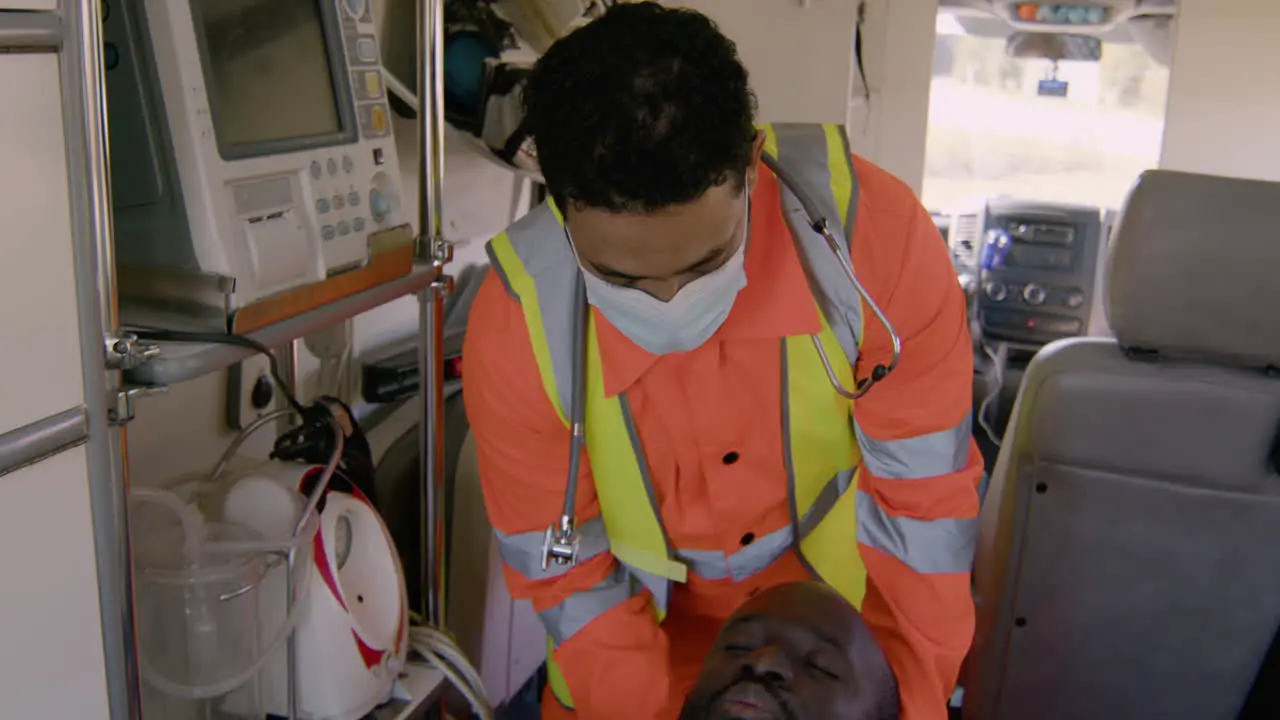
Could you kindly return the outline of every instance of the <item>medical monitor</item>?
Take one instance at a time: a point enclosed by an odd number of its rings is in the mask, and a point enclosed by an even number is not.
[[[162,286],[200,304],[224,307],[228,314],[270,296],[361,267],[370,260],[370,236],[401,224],[401,178],[390,119],[375,23],[368,0],[110,0],[104,27],[111,159],[118,263],[123,269],[120,294],[149,296]],[[166,276],[171,280],[133,288],[123,277]]]

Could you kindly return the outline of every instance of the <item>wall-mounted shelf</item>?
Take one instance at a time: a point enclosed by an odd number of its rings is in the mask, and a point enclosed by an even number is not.
[[[447,680],[440,670],[415,660],[407,664],[400,678],[401,684],[408,693],[410,700],[395,700],[371,713],[372,720],[415,720],[424,717],[445,686]]]
[[[439,269],[429,264],[418,264],[408,275],[251,332],[244,336],[271,348],[281,347],[292,341],[400,298],[422,292],[438,277]],[[252,349],[226,344],[161,342],[159,355],[140,366],[126,372],[126,382],[137,385],[158,386],[176,384],[227,368],[255,354]],[[128,318],[132,325],[183,331],[218,332],[218,328],[180,316],[137,309]]]

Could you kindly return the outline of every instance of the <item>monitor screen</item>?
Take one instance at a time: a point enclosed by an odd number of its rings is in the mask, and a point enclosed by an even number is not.
[[[228,148],[335,134],[343,131],[325,35],[325,30],[319,0],[194,0],[198,9],[208,65],[209,93],[220,144],[225,154]]]

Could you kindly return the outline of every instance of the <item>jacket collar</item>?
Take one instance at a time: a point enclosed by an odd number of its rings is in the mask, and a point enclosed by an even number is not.
[[[789,336],[817,334],[821,328],[819,312],[806,276],[798,257],[794,241],[782,213],[779,183],[773,174],[762,167],[752,199],[751,233],[745,259],[746,285],[739,294],[726,321],[705,345],[690,352],[699,352],[710,346],[728,341],[759,339],[779,339]],[[644,350],[611,325],[601,312],[593,306],[591,310],[596,326],[603,367],[606,396],[612,397],[624,392],[663,357]]]

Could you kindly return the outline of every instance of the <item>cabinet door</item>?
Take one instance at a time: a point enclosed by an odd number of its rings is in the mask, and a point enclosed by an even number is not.
[[[74,718],[86,720],[107,720],[108,710],[92,524],[89,509],[87,455],[82,445],[0,478],[0,669],[0,718]]]
[[[0,177],[0,249],[5,254],[0,263],[0,328],[10,343],[0,355],[0,434],[81,405],[84,398],[71,233],[71,226],[58,57],[53,54],[0,54]]]
[[[0,357],[0,458],[7,466],[27,460],[23,442],[33,437],[32,425],[83,406],[84,399],[58,57],[51,53],[0,53],[0,234],[0,328],[9,342]],[[0,477],[0,718],[33,717],[107,719],[108,706],[86,450],[79,445]],[[15,2],[26,9],[52,9],[54,2]],[[0,6],[13,7],[15,0],[0,0]]]

